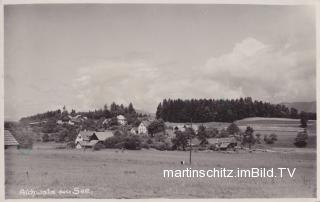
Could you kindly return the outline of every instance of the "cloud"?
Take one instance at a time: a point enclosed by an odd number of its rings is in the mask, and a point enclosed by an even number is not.
[[[142,58],[138,58],[127,60],[114,59],[101,61],[93,65],[83,67],[79,69],[73,82],[73,87],[77,96],[76,107],[82,109],[88,109],[101,107],[106,103],[110,104],[113,101],[120,103],[127,104],[131,101],[137,108],[155,112],[157,104],[165,98],[212,98],[216,99],[225,98],[236,98],[246,96],[250,96],[256,99],[277,103],[284,101],[315,100],[315,66],[313,52],[295,50],[290,43],[281,46],[277,46],[266,44],[253,38],[247,38],[235,44],[235,46],[229,53],[216,57],[209,58],[204,65],[197,67],[182,67],[178,63],[172,62],[156,64]]]
[[[267,45],[253,38],[248,38],[235,45],[234,49],[230,53],[217,57],[210,58],[204,67],[206,79],[212,80],[217,85],[226,87],[233,94],[238,91],[238,95],[251,96],[255,98],[275,102],[305,100],[315,100],[315,60],[312,53],[304,50],[298,51],[290,48],[290,44],[280,47]]]

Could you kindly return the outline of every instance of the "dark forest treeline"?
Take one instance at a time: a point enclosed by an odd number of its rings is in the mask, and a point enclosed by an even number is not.
[[[191,118],[193,122],[210,122],[214,121],[219,122],[231,122],[245,118],[252,117],[267,117],[290,118],[300,118],[301,113],[308,117],[308,119],[316,119],[316,113],[308,113],[302,112],[299,114],[297,109],[291,107],[290,109],[283,105],[276,105],[265,102],[259,101],[254,101],[249,97],[245,98],[235,99],[221,99],[217,100],[211,99],[193,99],[189,100],[175,99],[165,99],[158,105],[156,113],[156,118],[161,118],[165,121],[174,122],[191,122]]]

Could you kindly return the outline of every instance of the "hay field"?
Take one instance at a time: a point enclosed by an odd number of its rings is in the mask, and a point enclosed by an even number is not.
[[[188,152],[176,151],[156,151],[152,150],[130,151],[121,152],[116,150],[87,151],[47,149],[21,150],[5,150],[5,195],[6,199],[17,198],[34,198],[30,195],[26,196],[19,194],[20,189],[33,189],[37,191],[49,189],[58,192],[58,190],[89,189],[89,191],[81,194],[63,194],[34,196],[37,198],[159,198],[214,198],[259,197],[315,197],[316,189],[316,154],[315,149],[297,149],[293,152],[275,152],[251,153],[243,152],[237,153],[199,152],[193,153],[193,166],[179,164],[183,160],[188,162]],[[297,169],[293,178],[287,176],[280,178],[163,178],[163,169],[183,169],[189,168],[196,169],[211,169],[224,167],[228,169],[259,167],[272,168],[285,167]]]

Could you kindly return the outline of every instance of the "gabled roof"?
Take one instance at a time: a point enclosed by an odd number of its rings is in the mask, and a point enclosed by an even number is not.
[[[10,131],[6,130],[4,130],[4,142],[6,146],[12,146],[19,145],[19,144],[12,134],[11,133]]]
[[[149,121],[143,120],[145,121],[143,121],[139,124],[142,124],[146,127],[147,127],[152,123]],[[140,126],[141,125],[139,125],[139,126]]]
[[[96,135],[99,141],[104,141],[108,138],[112,137],[113,136],[113,132],[109,130],[108,131],[100,132],[95,132]]]
[[[83,140],[85,141],[89,141],[94,134],[96,132],[92,131],[80,131],[80,135],[81,135]]]
[[[198,138],[192,138],[191,143],[191,144],[195,146],[196,145],[200,145],[201,142],[200,141]]]
[[[126,119],[123,115],[119,115],[118,114],[117,119],[124,119],[122,120]]]
[[[235,138],[231,137],[232,138],[211,138],[207,139],[208,143],[211,144],[226,143],[234,143],[236,142]]]

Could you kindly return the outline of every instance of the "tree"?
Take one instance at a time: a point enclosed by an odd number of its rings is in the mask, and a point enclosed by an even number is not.
[[[76,111],[73,109],[72,109],[70,114],[71,116],[75,116],[76,115]]]
[[[290,117],[293,118],[297,118],[298,116],[298,110],[294,108],[290,108]]]
[[[305,112],[301,112],[300,117],[300,123],[301,123],[300,127],[305,128],[307,127],[307,120],[308,122],[307,117]]]
[[[124,145],[125,149],[133,150],[137,150],[141,149],[141,140],[139,136],[135,135],[131,136],[129,136],[125,138]]]
[[[158,132],[164,131],[165,129],[165,125],[163,120],[161,119],[157,120],[156,120],[150,123],[150,124],[147,128],[149,134],[153,137],[154,134]]]
[[[240,132],[240,130],[238,126],[233,122],[234,123],[232,123],[228,126],[227,131],[228,133],[234,135]]]
[[[131,102],[130,103],[128,107],[128,113],[133,114],[137,113],[136,112]]]
[[[108,111],[108,105],[106,103],[104,106],[104,111]]]
[[[160,102],[157,108],[156,114],[156,118],[158,119],[162,118],[162,105]]]
[[[208,134],[207,134],[205,126],[201,125],[200,125],[198,129],[198,132],[197,137],[200,141],[200,145],[204,145],[208,143],[207,138],[208,138]]]
[[[307,145],[307,144],[306,140],[308,139],[308,135],[306,130],[302,131],[304,132],[300,132],[298,133],[296,138],[295,139],[294,145],[297,147],[306,147]]]
[[[245,131],[242,144],[245,145],[247,144],[249,148],[250,150],[252,146],[255,142],[255,139],[253,135],[254,132],[253,127],[252,129],[249,125],[246,129],[246,131]]]
[[[186,146],[187,148],[188,142],[188,138],[186,134],[180,131],[176,131],[175,134],[176,135],[175,138],[172,139],[173,147],[173,149],[178,149],[182,148],[183,151],[185,151]]]

